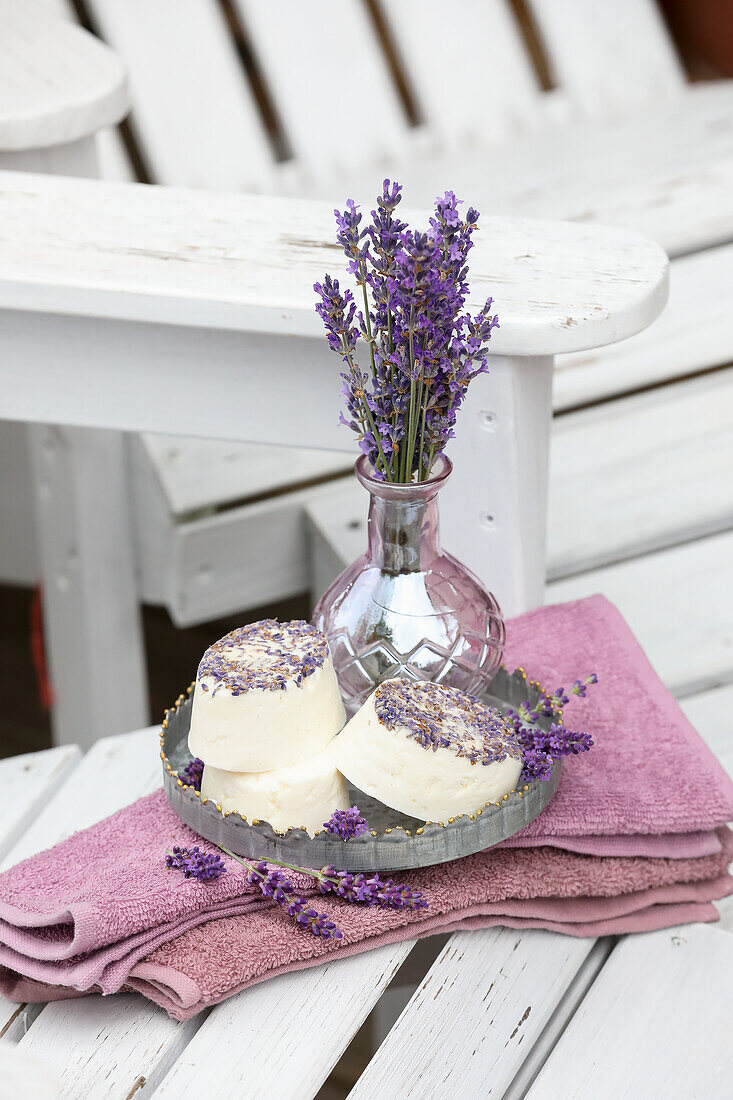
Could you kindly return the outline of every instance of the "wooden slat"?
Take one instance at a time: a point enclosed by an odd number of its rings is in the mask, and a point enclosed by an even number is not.
[[[388,1080],[390,1093],[398,1097],[441,1098],[451,1095],[502,1097],[594,944],[593,939],[578,939],[537,931],[520,932],[497,928],[453,935],[349,1096],[354,1100],[378,1095]]]
[[[448,164],[441,155],[414,157],[400,172],[410,203],[428,205],[443,181],[482,212],[614,225],[651,236],[674,256],[733,241],[733,206],[730,200],[733,176],[733,81],[694,85],[672,101],[653,104],[602,124],[595,120],[560,126],[547,124],[540,131],[489,150],[453,151]]]
[[[547,602],[555,603],[601,592],[616,604],[639,640],[659,675],[675,694],[682,696],[733,681],[733,619],[730,613],[730,563],[733,558],[733,532],[727,532],[553,583],[547,588]]]
[[[158,183],[222,190],[260,190],[272,180],[274,162],[269,143],[219,5],[208,0],[126,0],[122,5],[114,0],[89,0],[89,8],[107,42],[119,52],[129,69],[135,125]]]
[[[683,711],[713,751],[729,774],[733,779],[733,684],[696,694],[681,701]]]
[[[626,398],[554,420],[551,456],[548,573],[551,580],[733,527],[733,497],[729,489],[733,481],[733,369],[667,387],[636,397]]]
[[[733,245],[726,245],[693,255],[678,258],[671,263],[669,301],[663,313],[649,329],[618,344],[601,349],[556,357],[553,402],[556,411],[576,407],[618,394],[669,381],[705,369],[733,362],[733,333],[730,323],[730,288],[733,283]]]
[[[307,591],[310,579],[304,528],[304,511],[309,501],[316,500],[328,487],[289,493],[242,508],[173,526],[168,551],[170,555],[168,569],[172,569],[176,587],[171,590],[168,606],[176,624],[183,626]]]
[[[344,453],[296,448],[279,448],[147,433],[142,438],[143,446],[163,490],[171,512],[177,519],[199,511],[239,502],[266,492],[273,492],[329,474],[349,472],[353,464],[350,448],[352,440],[346,428],[344,434]]]
[[[623,939],[617,946],[528,1094],[528,1100],[550,1100],[594,1097],[602,1100],[625,1096],[721,1098],[728,1095],[733,1077],[733,1048],[730,1042],[730,1006],[733,999],[733,938],[718,930],[699,925],[691,925]]]
[[[306,187],[325,186],[329,197],[339,198],[340,189],[332,190],[340,176],[360,165],[370,165],[366,178],[380,180],[385,159],[398,153],[407,138],[407,126],[384,57],[363,3],[342,3],[337,0],[310,0],[306,6],[298,0],[271,0],[265,5],[256,0],[234,0],[244,20],[250,42],[264,72]]]
[[[548,58],[553,77],[571,103],[575,115],[604,118],[639,105],[674,97],[684,84],[684,74],[656,3],[652,0],[616,0],[611,6],[599,0],[529,0]]]
[[[55,1002],[44,1007],[21,1040],[21,1047],[47,1064],[60,1077],[63,1095],[68,1098],[123,1100],[147,1083],[151,1089],[173,1062],[201,1020],[182,1025],[170,1020],[163,1012],[137,996],[94,997]],[[157,729],[152,729],[99,741],[52,798],[4,861],[4,868],[111,814],[127,803],[159,786],[161,779]],[[0,1024],[18,1013],[18,1006],[3,1002]]]
[[[393,33],[409,82],[415,93],[428,131],[437,138],[443,148],[459,148],[512,137],[539,121],[541,93],[517,23],[506,0],[452,0],[449,19],[455,33],[446,33],[446,8],[439,0],[383,0],[382,6]],[[427,59],[439,59],[438,64],[427,63]],[[435,180],[436,193],[441,181]]]
[[[0,274],[0,307],[272,334],[316,337],[322,346],[322,325],[315,313],[312,283],[334,266],[333,213],[327,204],[240,195],[207,196],[194,191],[4,173],[0,175],[0,214],[3,222],[4,244]],[[666,302],[667,261],[659,246],[604,228],[486,218],[472,257],[472,305],[480,305],[501,286],[501,326],[491,340],[497,354],[545,355],[620,340],[647,326]],[[144,366],[151,377],[156,367],[155,355]],[[326,358],[333,376],[339,367]],[[426,215],[407,213],[419,223]]]
[[[81,752],[76,745],[65,745],[53,749],[11,757],[0,761],[0,787],[5,793],[0,810],[0,859],[15,844],[35,815],[81,759]]]
[[[284,975],[256,986],[214,1008],[156,1093],[156,1100],[175,1100],[184,1095],[192,1080],[205,1078],[211,1097],[272,1098],[274,1089],[279,1100],[302,1100],[316,1093],[368,1013],[415,943],[408,941],[297,973]],[[253,1058],[253,1051],[271,1052],[269,1057]]]

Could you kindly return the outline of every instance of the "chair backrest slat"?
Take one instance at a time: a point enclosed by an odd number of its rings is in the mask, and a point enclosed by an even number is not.
[[[122,55],[129,69],[133,101],[133,118],[156,182],[213,189],[255,191],[267,189],[274,170],[274,155],[219,5],[202,0],[92,0],[88,5],[106,41]]]
[[[528,0],[544,45],[554,79],[563,92],[575,117],[608,117],[644,103],[651,103],[677,94],[684,83],[684,73],[664,23],[654,0]]]
[[[382,8],[388,21],[427,127],[445,147],[466,146],[475,142],[506,139],[523,130],[540,112],[541,90],[517,23],[506,0],[453,0],[449,7],[440,0],[382,0]]]
[[[339,179],[365,164],[387,163],[403,149],[408,135],[408,123],[366,5],[349,0],[270,0],[235,0],[251,44],[264,71],[274,101],[282,119],[289,147],[302,170],[306,189],[310,183],[321,192],[332,185],[338,189]]]

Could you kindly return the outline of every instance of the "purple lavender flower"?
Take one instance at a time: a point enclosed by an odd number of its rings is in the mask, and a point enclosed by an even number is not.
[[[523,768],[518,782],[525,784],[537,780],[547,780],[551,778],[553,764],[556,757],[587,752],[593,745],[593,740],[589,733],[569,731],[562,720],[562,709],[570,700],[563,688],[558,688],[551,695],[543,694],[533,708],[528,701],[518,707],[517,711],[508,712],[519,738],[522,749]],[[598,677],[594,672],[583,681],[577,679],[570,690],[571,695],[585,698],[588,686],[598,682]],[[532,725],[542,716],[555,718],[547,732]]]
[[[204,762],[198,758],[193,758],[181,771],[179,776],[184,783],[192,787],[196,790],[200,790],[204,766]]]
[[[213,853],[205,853],[196,846],[189,848],[174,846],[171,851],[167,853],[165,862],[168,869],[181,870],[186,878],[193,877],[202,882],[217,878],[225,872],[226,868],[220,856]]]
[[[247,880],[250,884],[258,886],[264,897],[271,898],[298,924],[315,935],[325,939],[342,939],[342,933],[333,922],[329,920],[326,914],[319,913],[309,905],[306,898],[296,895],[293,885],[282,872],[270,869],[266,861],[259,861],[254,866],[225,848],[225,853],[248,868]],[[308,875],[314,872],[303,871]]]
[[[347,413],[341,420],[357,434],[360,450],[368,457],[377,477],[399,483],[429,478],[435,459],[454,435],[455,420],[471,379],[487,369],[487,346],[498,319],[491,312],[491,297],[476,316],[464,311],[468,291],[467,260],[479,215],[470,207],[464,219],[453,191],[438,198],[428,232],[414,232],[394,214],[401,200],[401,186],[386,179],[368,225],[362,227],[362,216],[351,199],[343,212],[335,211],[338,241],[349,261],[349,271],[362,291],[363,309],[358,313],[350,291],[341,294],[337,281],[328,276],[314,287],[321,301],[315,306],[325,325],[328,345],[340,354],[348,369],[342,375]],[[360,365],[361,351],[369,362],[369,370]]]
[[[358,806],[356,805],[347,810],[336,810],[324,824],[324,828],[327,833],[338,836],[345,841],[353,837],[357,837],[369,831],[368,821],[359,814]]]
[[[381,880],[377,873],[369,877],[361,873],[355,874],[345,871],[337,871],[330,865],[316,873],[319,892],[323,894],[332,893],[351,902],[361,902],[370,907],[378,906],[384,908],[421,910],[428,907],[428,903],[420,893],[403,884],[396,885],[392,879]]]

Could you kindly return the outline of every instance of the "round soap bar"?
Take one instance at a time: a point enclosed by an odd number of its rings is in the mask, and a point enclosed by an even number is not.
[[[346,718],[326,638],[322,633],[303,620],[284,623],[269,619],[237,628],[212,645],[204,654],[197,672],[189,735],[189,751],[213,767],[235,772],[269,771],[294,764],[321,751],[342,727]]]
[[[326,749],[302,762],[271,771],[254,773],[236,773],[219,770],[208,765],[204,767],[200,794],[221,806],[223,810],[238,812],[249,820],[266,821],[277,831],[284,832],[291,827],[305,827],[311,836],[323,829],[324,824],[336,809],[346,810],[350,805],[347,783],[334,765],[333,742]]]
[[[422,820],[444,822],[450,817],[474,812],[489,802],[496,802],[516,786],[522,769],[522,752],[510,720],[496,709],[483,704],[457,689],[432,683],[394,679],[380,684],[336,739],[335,752],[337,766],[351,784],[394,809]]]

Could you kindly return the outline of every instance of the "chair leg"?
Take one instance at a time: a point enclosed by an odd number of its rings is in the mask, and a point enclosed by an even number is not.
[[[32,425],[29,432],[43,593],[44,634],[54,695],[53,734],[55,743],[79,743],[84,749],[101,737],[145,726],[149,721],[143,639],[135,570],[123,433],[93,429]]]
[[[449,451],[456,471],[441,495],[441,527],[444,547],[472,569],[496,595],[507,618],[544,602],[547,501],[553,357],[521,357],[491,356],[489,373],[472,381]]]

